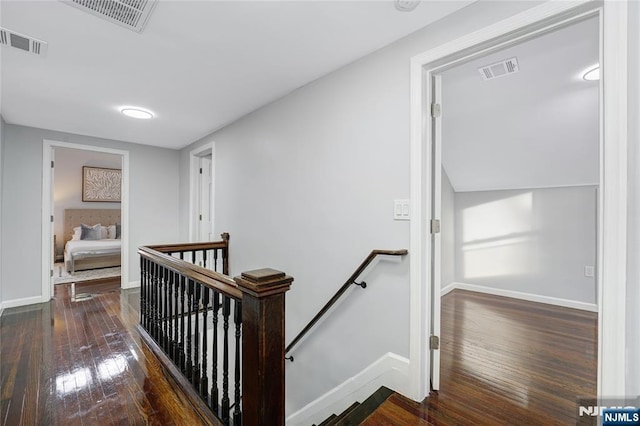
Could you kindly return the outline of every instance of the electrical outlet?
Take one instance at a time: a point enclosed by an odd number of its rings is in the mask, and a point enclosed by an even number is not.
[[[584,269],[584,276],[587,277],[594,277],[594,266],[585,266]]]

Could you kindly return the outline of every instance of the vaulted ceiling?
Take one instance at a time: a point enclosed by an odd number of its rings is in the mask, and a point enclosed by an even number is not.
[[[277,99],[310,82],[419,29],[467,5],[472,1],[424,1],[412,12],[398,12],[391,1],[159,1],[144,31],[136,33],[57,1],[2,1],[0,5],[0,26],[48,42],[47,55],[38,56],[4,46],[1,53],[1,115],[10,123],[172,148],[181,148],[262,106]],[[118,108],[124,105],[137,105],[153,111],[156,116],[153,120],[134,120],[121,115]]]
[[[586,81],[582,78],[585,71],[599,62],[599,34],[597,17],[581,22],[465,63],[442,73],[442,147],[443,165],[455,190],[464,191],[597,184],[599,180],[599,81]],[[477,69],[512,57],[516,57],[520,68],[519,72],[485,81]]]

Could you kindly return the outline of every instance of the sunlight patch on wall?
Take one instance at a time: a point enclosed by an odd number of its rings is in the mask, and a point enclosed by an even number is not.
[[[532,216],[533,194],[530,192],[525,193],[467,208],[463,212],[463,242],[468,243],[474,241],[478,241],[487,240],[519,233],[529,232],[532,228]]]
[[[533,237],[533,196],[531,192],[517,195],[466,208],[462,213],[462,254],[463,280],[500,276],[531,274],[531,252],[530,247]]]

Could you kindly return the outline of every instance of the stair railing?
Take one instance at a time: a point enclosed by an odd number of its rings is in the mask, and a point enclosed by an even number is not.
[[[355,285],[364,289],[368,286],[366,282],[357,282],[358,278],[377,256],[383,255],[388,256],[404,256],[409,252],[405,249],[400,250],[373,250],[364,260],[347,280],[334,295],[309,322],[287,346],[285,350],[285,355],[292,351],[293,349],[301,340],[318,322],[338,301],[345,293],[351,285]],[[294,362],[294,356],[288,356],[284,359]]]
[[[222,241],[149,246],[139,247],[141,274],[140,305],[140,322],[137,328],[145,342],[182,389],[191,399],[193,407],[206,424],[225,425],[284,425],[285,394],[284,367],[284,299],[293,279],[282,272],[271,269],[263,269],[245,272],[234,279],[228,276],[229,235],[222,233]]]

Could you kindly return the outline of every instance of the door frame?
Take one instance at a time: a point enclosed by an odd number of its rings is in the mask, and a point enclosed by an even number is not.
[[[53,254],[52,250],[53,234],[51,227],[51,221],[53,201],[53,183],[51,169],[51,163],[54,157],[53,153],[55,148],[62,148],[82,150],[118,155],[122,157],[121,209],[122,234],[121,239],[122,248],[121,253],[121,288],[131,288],[129,281],[129,183],[129,151],[108,148],[97,146],[87,145],[43,139],[43,152],[42,175],[43,179],[42,188],[42,256],[41,262],[42,268],[42,302],[48,302],[53,296],[53,286],[51,272]]]
[[[210,154],[212,158],[212,182],[214,183],[215,175],[214,176],[215,164],[215,143],[211,141],[191,151],[189,155],[189,163],[190,167],[189,172],[190,177],[189,194],[189,241],[192,242],[198,241],[198,233],[199,229],[198,216],[198,206],[200,197],[198,181],[199,177],[199,159]],[[211,232],[213,233],[214,218],[215,192],[215,183],[212,187],[210,212],[211,222]]]
[[[410,171],[412,208],[410,230],[410,343],[408,395],[419,402],[429,394],[431,355],[428,345],[431,322],[432,256],[430,231],[428,227],[432,209],[432,196],[429,179],[432,174],[432,125],[430,117],[431,76],[442,67],[513,44],[536,35],[567,25],[590,16],[598,16],[600,21],[600,51],[602,75],[600,82],[600,180],[599,203],[601,210],[598,218],[597,287],[598,315],[598,356],[597,389],[598,397],[625,395],[625,325],[627,198],[627,30],[628,6],[626,2],[604,2],[604,5],[586,0],[571,2],[547,2],[490,26],[415,56],[411,60],[410,80],[411,94],[411,160]]]

